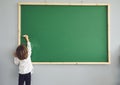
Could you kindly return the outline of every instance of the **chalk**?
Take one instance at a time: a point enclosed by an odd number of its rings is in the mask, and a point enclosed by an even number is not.
[[[27,35],[22,35],[22,37],[25,37]]]

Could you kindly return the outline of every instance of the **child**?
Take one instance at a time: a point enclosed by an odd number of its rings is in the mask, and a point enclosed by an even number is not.
[[[33,68],[31,60],[31,45],[29,40],[28,35],[24,35],[24,37],[27,43],[27,47],[24,45],[19,45],[16,50],[14,59],[14,63],[19,66],[19,83],[18,81],[19,84],[17,85],[24,85],[24,81],[26,84],[27,85],[31,85],[31,73]]]

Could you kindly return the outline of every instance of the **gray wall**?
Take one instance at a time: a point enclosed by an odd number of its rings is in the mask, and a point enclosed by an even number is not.
[[[13,56],[12,58],[13,53],[17,46],[17,33],[18,35],[17,28],[17,2],[42,2],[60,2],[73,3],[71,2],[80,3],[80,2],[87,3],[109,3],[111,4],[111,8],[110,17],[111,18],[110,23],[111,21],[110,28],[111,32],[110,33],[110,44],[111,60],[111,64],[109,65],[34,65],[34,73],[32,76],[32,85],[120,85],[120,23],[120,0],[0,0],[0,85],[17,85],[18,73],[18,68],[17,66],[13,64]]]

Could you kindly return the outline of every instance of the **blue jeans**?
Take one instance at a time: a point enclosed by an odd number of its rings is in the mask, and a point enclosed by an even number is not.
[[[24,85],[24,81],[25,83],[25,85],[31,85],[31,73],[27,73],[29,74],[19,74],[19,83],[18,81],[19,84],[17,85]]]

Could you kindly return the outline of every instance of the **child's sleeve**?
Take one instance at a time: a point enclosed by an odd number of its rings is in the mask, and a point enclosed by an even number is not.
[[[31,56],[32,51],[30,50],[32,50],[31,47],[31,43],[29,42],[27,42],[28,54],[28,56]]]
[[[14,63],[17,65],[19,65],[19,61],[17,57],[14,57]]]

